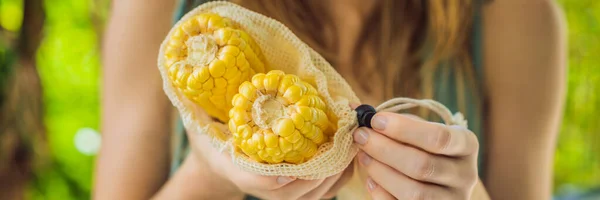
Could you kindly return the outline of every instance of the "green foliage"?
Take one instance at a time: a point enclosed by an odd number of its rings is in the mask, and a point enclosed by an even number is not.
[[[45,122],[47,130],[47,136],[52,158],[51,168],[45,169],[38,174],[38,180],[32,188],[32,192],[29,197],[35,199],[87,199],[90,195],[94,157],[83,154],[76,149],[74,137],[78,130],[85,127],[93,128],[97,130],[99,125],[99,71],[100,67],[98,41],[98,35],[95,30],[92,22],[90,13],[91,1],[69,0],[46,0],[45,5],[46,18],[44,30],[45,37],[38,51],[37,62],[43,88],[43,94],[45,109]]]
[[[558,142],[558,147],[555,159],[555,189],[574,187],[582,189],[600,186],[600,119],[597,112],[600,108],[600,2],[589,0],[585,1],[579,0],[559,0],[567,17],[569,36],[569,62],[568,91],[564,113],[564,117]]]
[[[17,31],[21,27],[23,15],[23,0],[0,0],[0,26],[5,29],[11,31]]]

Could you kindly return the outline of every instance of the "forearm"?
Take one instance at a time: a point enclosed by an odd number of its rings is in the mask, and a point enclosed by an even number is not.
[[[553,158],[565,91],[566,57],[565,27],[560,10],[552,0],[523,1],[517,0],[493,0],[485,11],[485,66],[489,101],[487,121],[487,163],[486,186],[492,198],[499,199],[530,200],[551,198]]]
[[[188,199],[229,199],[233,200],[238,199],[240,200],[244,198],[244,194],[239,191],[232,183],[220,177],[211,171],[209,167],[205,162],[198,159],[194,155],[190,154],[183,163],[181,167],[153,199],[161,200],[164,199],[179,199],[183,200]]]
[[[488,170],[486,175],[487,181],[486,186],[494,198],[501,199],[521,199],[526,200],[531,199],[533,200],[538,199],[542,200],[551,199],[552,189],[552,177],[553,155],[551,155],[553,151],[551,145],[538,146],[541,144],[524,144],[527,142],[514,142],[513,146],[499,150],[494,150],[488,153],[493,159],[488,162]],[[527,148],[512,148],[520,145],[535,146]],[[547,152],[543,152],[539,149],[547,149]]]
[[[162,90],[162,82],[156,68],[156,58],[160,44],[171,25],[171,14],[168,10],[173,10],[174,1],[152,1],[131,0],[127,1],[114,1],[111,17],[108,24],[103,47],[102,123],[101,127],[103,143],[97,162],[95,178],[94,199],[147,199],[158,191],[167,178],[169,169],[169,159],[171,107]]]

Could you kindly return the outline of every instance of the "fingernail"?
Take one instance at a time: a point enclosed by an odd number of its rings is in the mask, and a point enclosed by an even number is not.
[[[362,145],[366,144],[368,137],[368,133],[364,130],[360,128],[359,128],[354,132],[353,137],[355,142],[361,145]]]
[[[370,178],[368,178],[367,182],[367,186],[369,191],[373,191],[375,189],[376,185],[372,179]]]
[[[365,153],[363,152],[361,152],[359,156],[359,162],[364,165],[367,166],[372,160],[372,158]]]
[[[294,180],[293,178],[289,177],[284,177],[282,176],[277,178],[277,182],[280,184],[285,184],[290,182]]]
[[[371,122],[372,128],[378,130],[385,130],[385,128],[387,124],[387,118],[385,116],[379,115],[376,114],[373,118]]]

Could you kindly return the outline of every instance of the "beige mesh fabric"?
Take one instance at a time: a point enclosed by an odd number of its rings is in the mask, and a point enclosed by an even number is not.
[[[241,29],[245,30],[258,44],[265,58],[265,64],[269,70],[277,69],[283,71],[287,74],[294,74],[315,86],[327,105],[338,118],[338,129],[332,141],[321,145],[315,156],[306,162],[299,164],[269,164],[256,162],[244,154],[235,150],[231,145],[230,140],[231,136],[226,125],[213,121],[198,107],[177,90],[169,79],[164,61],[164,53],[167,40],[171,37],[172,30],[161,46],[160,53],[158,57],[158,65],[163,81],[164,90],[174,106],[178,109],[187,129],[211,136],[213,145],[223,151],[227,151],[232,154],[233,162],[244,170],[262,175],[273,176],[292,176],[308,180],[324,178],[341,172],[348,166],[355,156],[358,149],[353,143],[352,132],[357,126],[356,113],[348,106],[350,102],[361,102],[347,83],[324,58],[304,43],[282,24],[272,19],[229,2],[211,2],[201,5],[188,13],[174,26],[177,27],[182,22],[201,13],[211,12],[230,19],[237,23]],[[426,100],[394,99],[394,101],[378,110],[397,110],[419,105],[434,109],[443,109],[442,115],[447,115],[448,111],[442,106]],[[452,117],[443,118],[452,121]],[[403,106],[397,104],[407,103]]]

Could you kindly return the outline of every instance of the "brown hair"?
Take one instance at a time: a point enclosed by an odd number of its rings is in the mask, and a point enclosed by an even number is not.
[[[363,62],[361,55],[355,55],[354,65],[350,69],[356,80],[383,80],[383,86],[384,90],[381,98],[391,98],[397,96],[406,96],[420,98],[433,98],[433,76],[440,63],[446,63],[455,68],[458,82],[466,80],[472,83],[474,79],[474,71],[471,61],[469,37],[472,24],[473,6],[472,0],[424,0],[381,0],[372,15],[368,17],[367,25],[363,30],[357,46],[364,54],[367,45],[374,47],[375,62]],[[321,0],[307,0],[303,1],[289,0],[276,1],[268,0],[235,0],[234,2],[240,4],[245,7],[278,20],[290,28],[297,36],[322,55],[335,67],[338,61],[336,41],[332,41],[326,38],[328,32],[342,31],[334,30],[331,18],[325,9]],[[460,111],[465,112],[464,100],[461,94],[457,94]],[[369,91],[375,87],[368,85],[370,81],[362,81],[361,89]],[[465,93],[462,84],[458,84],[458,93]]]

